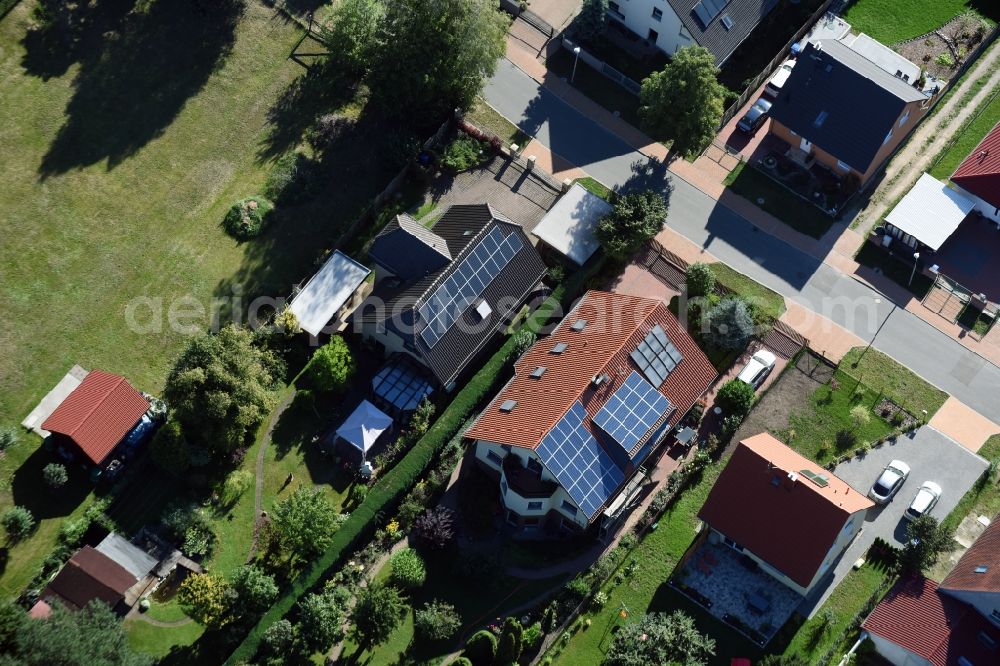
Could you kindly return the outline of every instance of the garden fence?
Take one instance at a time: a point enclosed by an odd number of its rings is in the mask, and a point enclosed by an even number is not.
[[[720,129],[726,125],[748,101],[758,88],[787,58],[793,45],[802,39],[825,14],[834,0],[826,0],[803,25],[770,62],[751,82],[733,104],[728,107],[722,117],[719,127]]]
[[[595,70],[616,83],[624,89],[636,96],[640,94],[641,86],[638,82],[628,77],[581,47],[580,48],[579,59]],[[579,46],[573,42],[564,35],[561,40],[561,46],[571,53]]]

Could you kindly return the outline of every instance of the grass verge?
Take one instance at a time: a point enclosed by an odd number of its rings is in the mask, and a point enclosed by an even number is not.
[[[872,389],[882,393],[912,413],[918,418],[922,417],[921,411],[926,409],[926,420],[930,419],[944,403],[949,394],[934,387],[907,368],[878,350],[855,347],[844,356],[839,369],[856,378]]]
[[[953,142],[937,157],[929,173],[936,178],[943,181],[947,180],[961,163],[975,148],[986,135],[1000,120],[1000,87],[998,87],[982,108],[960,128],[955,130]]]
[[[776,292],[764,286],[747,276],[720,262],[711,264],[710,267],[718,283],[753,304],[756,311],[771,321],[777,320],[786,310],[784,298]]]
[[[605,200],[610,202],[614,194],[612,190],[590,176],[574,179],[574,184],[579,184],[589,192]]]
[[[971,513],[982,515],[992,518],[1000,512],[1000,487],[998,483],[996,466],[1000,465],[1000,435],[994,435],[987,440],[977,453],[991,463],[990,471],[966,493],[955,508],[942,522],[942,526],[953,532],[965,517]]]
[[[833,224],[834,220],[818,208],[744,162],[742,162],[724,179],[724,185],[735,193],[761,208],[797,231],[814,238],[821,238]],[[765,201],[761,204],[756,203],[761,197]]]
[[[466,115],[466,119],[475,126],[488,131],[496,135],[507,145],[516,144],[522,148],[529,142],[531,137],[521,130],[490,106],[482,97],[478,97],[474,105]]]

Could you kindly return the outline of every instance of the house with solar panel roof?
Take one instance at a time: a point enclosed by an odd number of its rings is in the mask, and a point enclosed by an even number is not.
[[[404,213],[388,224],[374,240],[368,254],[375,265],[375,289],[355,315],[365,337],[378,345],[390,359],[390,366],[407,365],[406,373],[387,370],[388,381],[378,384],[392,393],[400,383],[413,387],[413,361],[425,370],[427,385],[450,389],[475,360],[488,351],[489,344],[540,287],[546,266],[520,226],[507,219],[489,205],[451,205],[430,230]]]
[[[539,341],[516,362],[514,376],[464,435],[475,442],[476,462],[497,480],[509,523],[518,529],[578,532],[595,525],[605,530],[622,516],[629,490],[640,486],[644,467],[670,432],[718,376],[714,367],[667,307],[659,300],[590,290],[548,337]]]

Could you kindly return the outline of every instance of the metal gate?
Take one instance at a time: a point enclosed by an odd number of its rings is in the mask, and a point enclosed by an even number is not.
[[[971,293],[960,285],[942,275],[938,275],[933,285],[923,299],[922,303],[925,307],[952,322],[957,322],[971,298]]]

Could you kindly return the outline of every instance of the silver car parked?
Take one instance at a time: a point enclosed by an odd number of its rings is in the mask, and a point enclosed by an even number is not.
[[[899,460],[893,460],[885,468],[868,493],[868,497],[878,504],[887,504],[901,488],[910,472],[910,467],[905,463]]]

